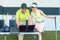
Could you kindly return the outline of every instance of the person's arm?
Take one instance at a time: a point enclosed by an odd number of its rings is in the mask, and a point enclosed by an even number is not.
[[[6,23],[6,19],[7,17],[5,15],[4,20],[4,26]]]
[[[6,23],[7,19],[8,15],[7,14],[4,18],[4,26]]]
[[[28,24],[30,24],[30,21],[31,19],[29,14],[28,19]]]
[[[31,18],[32,22],[32,25],[35,25],[35,18],[34,20],[33,16],[31,16],[32,20]]]
[[[31,20],[30,16],[30,12],[29,9],[27,14],[28,16],[28,24],[30,24]]]
[[[45,14],[41,9],[40,12],[44,17],[49,18],[57,18],[54,16],[49,16]]]
[[[18,28],[19,28],[20,23],[17,17],[16,19],[16,23]]]
[[[33,13],[31,11],[31,21],[33,26],[35,23],[35,19],[33,17]]]
[[[16,13],[16,22],[18,29],[20,24],[19,17],[19,9]]]

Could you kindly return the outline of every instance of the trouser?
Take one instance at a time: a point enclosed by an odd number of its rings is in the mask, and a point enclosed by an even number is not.
[[[24,36],[24,34],[18,34],[18,40],[23,40]],[[20,22],[20,25],[26,25],[26,22]]]
[[[18,34],[18,40],[23,40],[24,36],[24,34]]]

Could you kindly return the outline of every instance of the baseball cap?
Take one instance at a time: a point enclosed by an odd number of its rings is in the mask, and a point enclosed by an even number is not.
[[[22,3],[21,7],[22,9],[26,9],[27,7],[28,6],[24,3]]]

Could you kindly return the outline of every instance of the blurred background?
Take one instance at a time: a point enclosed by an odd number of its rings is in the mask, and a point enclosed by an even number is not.
[[[18,32],[17,25],[16,27],[15,19],[16,11],[20,8],[22,3],[26,3],[28,7],[28,9],[32,10],[31,9],[31,4],[34,2],[38,4],[38,9],[43,10],[44,13],[50,16],[56,16],[56,23],[57,27],[56,25],[58,33],[57,36],[58,34],[58,40],[60,39],[59,36],[60,38],[59,34],[60,36],[60,5],[59,0],[0,0],[0,29],[4,24],[4,17],[2,16],[5,16],[8,12],[9,14],[9,22],[10,20],[9,25],[11,29],[9,30],[12,32]],[[55,40],[55,34],[56,36],[55,31],[55,19],[44,18],[45,20],[45,28],[44,29],[45,31],[43,35],[44,35],[43,38],[43,40],[45,39],[46,40]],[[1,32],[1,28],[0,30]],[[14,28],[14,29],[13,30],[13,28]]]

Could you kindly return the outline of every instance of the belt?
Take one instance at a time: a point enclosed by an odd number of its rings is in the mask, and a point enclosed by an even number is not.
[[[35,21],[38,23],[40,23],[44,22],[44,20],[40,22]]]

